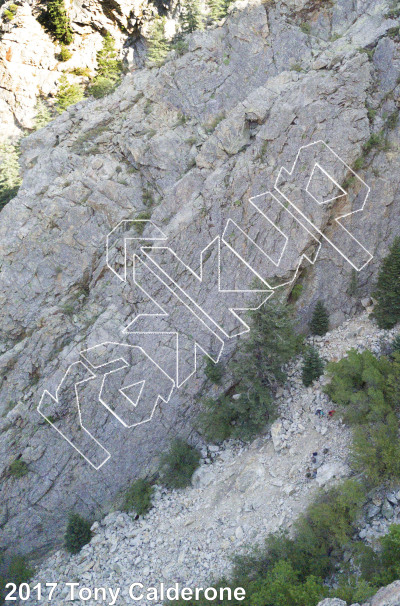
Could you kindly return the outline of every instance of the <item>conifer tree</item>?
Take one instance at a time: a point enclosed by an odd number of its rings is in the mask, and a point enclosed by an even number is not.
[[[58,91],[56,96],[57,100],[57,104],[56,108],[59,114],[61,113],[71,105],[79,102],[83,97],[83,90],[81,86],[77,84],[69,84],[67,77],[64,73],[59,80],[59,86]]]
[[[97,53],[97,73],[89,89],[89,94],[93,95],[96,98],[100,98],[113,92],[120,82],[121,75],[123,68],[122,61],[118,58],[118,54],[115,48],[115,39],[107,32],[103,39],[102,47]]]
[[[222,18],[226,16],[227,12],[228,5],[226,0],[209,0],[208,5],[210,9],[210,17],[213,22],[221,20]]]
[[[164,62],[165,58],[169,51],[169,44],[165,36],[165,19],[160,17],[156,17],[153,22],[149,33],[148,48],[147,61],[150,66],[161,66]]]
[[[47,22],[48,26],[55,38],[64,44],[69,45],[73,41],[73,37],[66,8],[63,0],[51,0],[48,5],[47,14]]]
[[[310,329],[312,334],[321,336],[325,335],[329,328],[329,317],[328,312],[324,304],[321,300],[318,300],[315,306],[310,323]]]
[[[0,209],[4,207],[10,200],[16,196],[21,182],[19,160],[19,145],[3,144],[0,147]]]
[[[323,374],[323,370],[324,366],[323,362],[319,355],[318,351],[314,348],[310,347],[306,353],[304,357],[302,372],[302,378],[303,384],[307,387],[311,385],[315,379],[319,378]]]
[[[400,335],[397,335],[394,339],[391,346],[392,350],[392,353],[399,353],[400,355]]]
[[[377,302],[373,314],[380,328],[392,328],[396,323],[400,321],[400,237],[397,237],[393,242],[388,255],[384,259],[378,277],[375,290],[373,294]]]
[[[301,339],[295,332],[290,306],[275,299],[250,312],[251,330],[238,348],[237,361],[232,364],[232,373],[238,380],[239,399],[229,399],[228,396],[205,402],[206,409],[199,419],[202,431],[210,439],[220,440],[231,436],[243,439],[249,439],[263,429],[274,412],[275,407],[273,392],[279,383],[284,381],[286,376],[282,367],[301,349]]]
[[[36,131],[42,128],[48,124],[51,120],[51,116],[50,111],[46,104],[40,99],[39,99],[36,104],[35,108],[36,114],[34,122],[34,127]]]
[[[190,33],[196,30],[200,30],[204,28],[204,19],[201,8],[199,0],[186,0],[182,7],[182,12],[180,18],[182,30],[185,33]]]
[[[122,61],[118,59],[118,54],[115,47],[115,40],[108,31],[104,36],[102,48],[97,53],[97,76],[105,77],[117,81],[119,80],[122,70]]]

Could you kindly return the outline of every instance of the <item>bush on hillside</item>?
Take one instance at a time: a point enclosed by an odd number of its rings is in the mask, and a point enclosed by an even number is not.
[[[400,353],[400,335],[397,335],[394,339],[391,345],[391,349],[393,354],[396,353]]]
[[[394,353],[392,360],[383,356],[378,360],[369,350],[359,353],[350,349],[347,357],[336,363],[330,363],[326,370],[331,376],[331,383],[325,388],[331,399],[342,407],[345,421],[355,426],[352,450],[353,465],[356,470],[362,471],[371,483],[376,484],[386,479],[400,478],[400,444],[398,439],[399,423],[398,415],[400,407],[400,353]]]
[[[3,571],[0,575],[0,602],[2,603],[10,589],[9,586],[6,591],[6,585],[13,582],[17,587],[23,583],[28,583],[35,572],[27,560],[24,556],[13,556],[7,566],[4,566],[1,561]]]
[[[163,485],[173,489],[182,488],[190,484],[193,473],[199,465],[201,456],[199,451],[182,439],[178,438],[172,442],[169,450],[161,456],[160,463],[160,475]]]
[[[60,61],[65,62],[72,58],[73,54],[68,48],[65,44],[61,44],[61,49],[59,55],[59,57]]]
[[[133,510],[139,515],[145,515],[152,507],[152,497],[154,492],[154,488],[149,482],[144,479],[137,479],[128,489],[124,498],[124,502],[122,507],[123,511],[130,512]]]
[[[92,536],[91,527],[91,523],[76,513],[71,513],[68,520],[68,523],[64,539],[64,543],[65,547],[69,553],[74,554],[79,553],[83,546],[90,542]]]
[[[222,378],[223,372],[221,363],[217,362],[217,363],[213,362],[207,355],[206,360],[206,364],[204,372],[206,376],[212,383],[216,384],[220,384]]]

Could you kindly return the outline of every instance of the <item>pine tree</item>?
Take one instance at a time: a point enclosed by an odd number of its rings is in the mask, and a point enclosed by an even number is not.
[[[73,40],[73,36],[64,2],[64,0],[51,0],[48,5],[47,16],[47,24],[56,39],[67,45],[71,44]]]
[[[69,516],[68,523],[64,539],[65,539],[65,546],[68,552],[75,554],[79,552],[84,545],[90,542],[92,535],[90,522],[83,518],[79,514],[73,513]]]
[[[186,0],[182,8],[183,9],[180,18],[182,30],[185,33],[190,33],[196,30],[200,30],[204,28],[204,18],[202,13],[201,6],[199,0]]]
[[[388,255],[384,259],[378,277],[375,291],[373,294],[377,302],[373,314],[380,328],[391,329],[400,319],[400,237],[396,237],[391,247]]]
[[[8,202],[16,196],[20,185],[22,181],[20,177],[19,154],[19,145],[3,144],[0,147],[0,209],[4,207]]]
[[[324,304],[321,300],[318,300],[315,306],[309,326],[312,334],[322,336],[328,332],[329,328],[329,317],[328,312]]]
[[[97,52],[97,76],[105,77],[115,81],[119,80],[122,70],[122,61],[118,59],[118,54],[115,47],[115,39],[107,32],[103,39],[103,44],[101,50]]]
[[[320,377],[323,373],[324,364],[322,360],[319,355],[318,351],[314,348],[310,347],[304,356],[302,372],[302,378],[303,384],[307,387],[311,385],[313,381]]]
[[[46,104],[40,99],[39,99],[36,104],[35,108],[36,112],[34,123],[34,129],[37,130],[47,125],[51,120],[51,116],[50,111]]]
[[[77,84],[69,84],[67,77],[64,73],[59,80],[59,86],[58,91],[56,96],[57,100],[57,104],[56,109],[58,113],[63,113],[69,106],[79,102],[79,101],[83,99],[83,90],[81,86]]]
[[[165,58],[169,51],[169,44],[165,36],[165,19],[160,17],[156,17],[153,22],[149,34],[147,61],[150,66],[161,66],[164,62]]]
[[[97,73],[89,89],[89,94],[93,95],[96,98],[100,98],[113,92],[120,82],[121,75],[123,68],[122,61],[118,58],[118,54],[115,48],[115,39],[107,32],[103,39],[102,48],[97,53]]]
[[[251,325],[251,330],[241,344],[237,356],[237,361],[232,364],[232,374],[238,379],[238,399],[231,399],[227,396],[205,402],[205,409],[199,419],[202,431],[208,438],[220,440],[230,436],[248,440],[263,429],[274,412],[273,392],[277,385],[285,380],[286,375],[282,367],[300,350],[300,337],[295,333],[290,306],[273,299],[273,302],[267,302],[259,308],[249,313]]]
[[[391,345],[392,353],[392,354],[399,353],[400,355],[400,335],[397,335],[394,339]]]
[[[226,16],[228,6],[226,0],[209,0],[208,4],[210,11],[210,16],[212,21],[215,22],[220,20]]]

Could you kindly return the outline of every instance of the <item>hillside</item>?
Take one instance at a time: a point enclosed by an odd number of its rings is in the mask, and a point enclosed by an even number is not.
[[[341,481],[351,473],[348,463],[350,432],[339,415],[328,417],[331,402],[322,389],[327,380],[325,376],[306,389],[301,382],[301,361],[297,360],[288,371],[289,378],[279,399],[279,417],[268,432],[248,445],[236,441],[219,446],[212,445],[202,450],[202,464],[193,476],[191,488],[171,491],[158,485],[154,498],[154,506],[147,515],[139,517],[116,510],[92,525],[94,537],[77,555],[71,556],[63,550],[57,552],[44,562],[31,583],[59,582],[53,603],[62,605],[70,590],[62,584],[74,578],[86,587],[121,587],[118,604],[130,603],[129,587],[132,582],[141,581],[148,587],[158,587],[162,581],[169,588],[177,582],[184,587],[201,586],[230,573],[232,555],[246,549],[251,545],[262,544],[266,534],[290,528],[321,487],[327,488]],[[391,341],[397,331],[379,331],[364,313],[321,338],[317,347],[325,360],[335,360],[342,357],[349,348],[379,352],[383,343]],[[365,508],[365,518],[361,525],[360,535],[371,545],[388,531],[388,525],[400,523],[400,490],[385,493],[379,508],[370,499]],[[306,478],[307,470],[316,468],[315,478]],[[316,464],[312,464],[313,452],[319,453]],[[315,414],[317,409],[325,411],[323,418]],[[345,606],[329,602],[323,606]],[[136,603],[149,604],[145,598]]]

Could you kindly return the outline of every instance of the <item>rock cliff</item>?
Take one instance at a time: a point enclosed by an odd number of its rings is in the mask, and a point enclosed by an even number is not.
[[[60,57],[61,44],[38,22],[47,5],[40,0],[20,1],[16,3],[4,2],[0,9],[0,140],[17,139],[34,128],[39,99],[52,103],[58,87],[58,82],[63,72],[69,73],[69,82],[84,83],[89,79],[84,75],[80,75],[79,70],[93,76],[97,66],[96,54],[101,48],[103,35],[107,32],[113,36],[120,55],[129,69],[142,64],[145,50],[145,42],[152,19],[159,13],[166,15],[168,28],[173,32],[177,19],[176,2],[152,3],[145,0],[122,1],[115,0],[111,2],[93,0],[89,2],[75,1],[68,8],[68,16],[74,41],[67,47],[71,57],[63,62]],[[5,15],[10,5],[15,6],[15,16],[9,21]]]
[[[317,298],[325,299],[334,326],[359,310],[361,298],[368,297],[381,259],[395,235],[400,234],[398,181],[399,157],[398,96],[399,37],[397,16],[388,1],[295,2],[237,3],[222,26],[187,36],[188,51],[180,57],[171,56],[162,68],[141,69],[127,75],[115,93],[101,100],[85,100],[21,142],[23,182],[18,194],[0,213],[1,293],[0,400],[3,412],[0,424],[0,461],[2,477],[1,546],[18,545],[23,552],[44,551],[57,544],[64,531],[67,512],[73,508],[88,516],[107,511],[117,492],[139,474],[151,473],[158,454],[175,434],[181,434],[199,440],[189,423],[199,406],[199,395],[212,391],[199,366],[195,375],[155,410],[152,421],[131,429],[118,422],[113,414],[92,399],[103,378],[101,372],[81,389],[86,425],[97,427],[97,438],[112,456],[97,472],[36,411],[44,390],[54,395],[69,366],[81,360],[80,352],[105,341],[140,345],[152,355],[175,365],[171,337],[139,338],[122,332],[143,309],[145,298],[139,284],[120,280],[107,264],[106,237],[121,221],[144,220],[144,231],[135,233],[148,245],[162,229],[166,244],[196,272],[202,251],[223,234],[221,278],[225,289],[246,289],[255,279],[254,267],[269,284],[288,282],[287,295],[295,277],[304,286],[296,306],[303,328]],[[313,219],[318,229],[312,233],[286,211],[284,202],[269,206],[267,220],[248,199],[273,190],[281,167],[291,171],[299,149],[321,139],[349,166],[356,165],[363,182],[342,167],[339,184],[357,201],[364,182],[371,188],[362,211],[349,216],[344,225],[374,258],[358,272],[339,251],[348,241],[335,218],[349,209],[344,201],[317,204]],[[203,310],[211,308],[219,325],[226,319],[223,303],[213,290],[219,267],[216,245],[202,257],[209,282],[193,292]],[[198,326],[174,307],[174,293],[158,284],[153,288],[189,344],[185,364],[193,367],[190,346]],[[201,344],[210,354],[225,339],[224,357],[230,356],[236,342],[206,330]],[[192,283],[190,273],[168,256],[160,260],[161,267],[179,277],[187,289]],[[76,426],[76,410],[63,409],[56,412],[75,440],[83,439]],[[117,273],[123,271],[123,231],[108,260]],[[9,465],[18,458],[26,462],[28,473],[19,479],[9,474]],[[283,262],[278,264],[284,234],[290,244]],[[266,269],[258,250],[270,251]],[[364,252],[353,242],[350,257]],[[282,226],[282,234],[272,226],[271,221]],[[241,236],[243,232],[253,238],[253,244]]]

